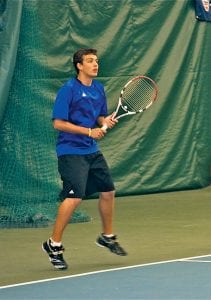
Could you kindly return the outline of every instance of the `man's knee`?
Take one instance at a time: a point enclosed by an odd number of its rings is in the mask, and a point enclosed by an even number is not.
[[[100,194],[101,198],[105,199],[109,199],[107,200],[112,199],[113,200],[115,196],[115,191],[110,191],[106,192],[101,192],[101,196]]]

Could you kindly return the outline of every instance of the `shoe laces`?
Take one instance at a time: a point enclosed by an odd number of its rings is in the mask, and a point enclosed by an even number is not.
[[[61,245],[62,246],[57,246],[53,247],[51,244],[51,243],[50,239],[49,241],[48,245],[49,243],[49,248],[52,254],[55,255],[62,255],[65,250],[63,246]]]
[[[118,236],[114,235],[111,237],[106,237],[106,236],[102,234],[102,238],[108,243],[113,244],[117,243],[117,237]]]

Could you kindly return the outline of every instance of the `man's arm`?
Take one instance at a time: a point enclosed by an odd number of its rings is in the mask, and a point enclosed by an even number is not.
[[[79,126],[64,120],[56,119],[55,120],[54,118],[53,123],[54,128],[60,131],[62,131],[72,133],[85,135],[89,135],[89,128]]]
[[[99,139],[103,137],[105,134],[105,132],[100,128],[95,128],[93,129],[80,126],[79,126],[67,121],[58,119],[54,119],[53,121],[53,125],[55,129],[60,131],[67,132],[75,134],[80,134],[85,135],[91,137],[95,139]]]

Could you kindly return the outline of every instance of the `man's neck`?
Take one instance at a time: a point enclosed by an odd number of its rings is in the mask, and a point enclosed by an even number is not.
[[[83,85],[87,86],[91,86],[92,82],[93,79],[91,77],[83,76],[83,74],[78,74],[77,78]]]

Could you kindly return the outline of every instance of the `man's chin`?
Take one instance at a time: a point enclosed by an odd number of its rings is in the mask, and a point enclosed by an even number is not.
[[[94,72],[94,74],[93,72],[91,76],[93,77],[93,78],[97,76],[98,74],[98,72]]]

